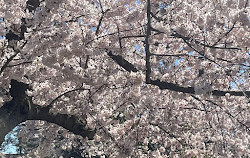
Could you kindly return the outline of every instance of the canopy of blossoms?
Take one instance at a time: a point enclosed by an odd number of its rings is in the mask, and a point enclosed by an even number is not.
[[[88,152],[89,157],[97,155],[104,157],[232,157],[247,156],[250,152],[249,120],[250,116],[250,89],[249,70],[250,66],[249,41],[249,4],[247,0],[129,0],[0,0],[0,91],[0,143],[4,141],[4,136],[16,126],[28,120],[39,120],[48,122],[30,123],[20,131],[23,135],[23,140],[31,137],[25,128],[37,126],[43,127],[44,132],[49,138],[59,131],[62,127],[70,132],[64,135],[65,139],[81,136],[80,140],[84,145],[84,152]],[[47,144],[47,148],[41,148],[42,142],[39,147],[32,153],[37,156],[43,156],[50,153],[45,151],[54,148],[53,143]],[[68,148],[74,145],[65,143],[62,148]],[[50,132],[46,132],[45,128],[49,128],[53,126]],[[49,123],[59,125],[55,127]]]

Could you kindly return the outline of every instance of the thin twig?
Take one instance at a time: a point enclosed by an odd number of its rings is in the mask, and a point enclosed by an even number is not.
[[[33,62],[31,61],[27,61],[25,62],[20,63],[16,64],[6,66],[8,67],[12,67],[21,65],[25,64],[29,64]]]
[[[224,37],[226,37],[233,29],[236,23],[236,20],[233,24],[233,26],[225,33],[223,37],[219,38],[212,46],[214,46],[218,44],[223,38]]]
[[[77,91],[81,91],[88,90],[89,92],[90,89],[81,88],[77,88],[77,89],[70,90],[66,92],[65,92],[57,97],[53,100],[52,100],[48,106],[45,107],[49,110],[55,102],[63,96],[69,93]]]
[[[157,54],[151,53],[151,55],[158,56],[167,56],[172,57],[173,56],[177,57],[184,56],[191,56],[188,54]]]
[[[222,112],[224,112],[228,115],[233,118],[239,123],[246,128],[246,130],[250,131],[250,127],[243,123],[230,113],[227,111],[223,110],[223,108],[221,106],[214,102],[210,100],[206,100],[207,102],[212,103],[212,104],[217,106],[218,107],[224,111]]]

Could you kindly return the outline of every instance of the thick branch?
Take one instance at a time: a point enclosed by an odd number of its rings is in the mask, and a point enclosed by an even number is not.
[[[147,29],[145,41],[145,45],[146,59],[146,83],[149,83],[150,81],[151,68],[150,65],[150,49],[149,40],[151,33],[151,7],[150,0],[147,0]]]
[[[0,145],[2,144],[6,135],[14,128],[20,123],[25,121],[28,118],[23,115],[22,115],[20,111],[19,111],[14,103],[15,102],[6,102],[0,109]]]
[[[10,94],[13,99],[11,101],[4,103],[4,104],[0,109],[0,143],[1,145],[4,140],[5,135],[9,132],[16,126],[20,123],[25,121],[28,117],[27,113],[28,111],[27,109],[28,105],[25,92],[29,87],[28,85],[20,82],[18,82],[15,80],[11,80],[11,84],[10,82],[11,87],[10,90]]]
[[[27,120],[40,120],[47,121],[51,123],[54,123],[67,129],[75,134],[92,139],[96,131],[88,128],[85,119],[87,118],[82,118],[85,120],[82,120],[76,116],[67,114],[58,114],[60,113],[55,114],[51,113],[49,107],[43,107],[39,105],[33,104],[31,97],[27,96],[25,92],[29,87],[27,84],[13,80],[11,80],[11,86],[10,93],[13,99],[9,102],[4,103],[4,104],[0,109],[0,145],[4,141],[4,137],[9,132],[15,127],[22,122],[24,122]]]
[[[158,79],[156,80],[152,80],[151,79],[150,84],[158,86],[161,90],[166,89],[178,92],[180,92],[194,94],[195,94],[194,88],[192,87],[182,87],[176,84],[171,83],[167,82],[163,82]]]
[[[111,53],[113,52],[109,51],[108,54],[116,63],[122,67],[127,71],[131,72],[131,71],[135,72],[139,71],[133,66],[135,65],[133,65],[126,60],[120,55],[115,55]]]
[[[151,80],[150,84],[158,86],[159,88],[163,90],[164,89],[172,90],[173,91],[187,93],[191,94],[195,94],[194,87],[183,87],[176,84],[171,83],[167,82],[163,82],[158,79],[159,80]],[[227,92],[228,93],[233,96],[244,96],[244,93],[249,97],[250,95],[250,91],[246,91],[243,93],[242,91],[227,91],[213,90],[212,93],[212,95],[219,96],[225,96]]]
[[[33,104],[32,111],[33,112],[29,115],[28,120],[41,120],[56,124],[64,128],[77,135],[79,135],[83,137],[88,137],[89,139],[93,139],[94,136],[96,131],[94,130],[92,130],[87,127],[87,123],[86,120],[82,120],[76,116],[68,114],[58,114],[60,113],[54,114],[48,111],[48,108],[42,108],[41,106]],[[85,117],[84,119],[86,119]]]
[[[188,93],[191,94],[195,94],[194,87],[183,87],[173,83],[160,81],[159,79],[157,80],[152,80],[150,79],[148,83],[159,87],[161,90],[166,89],[178,92]],[[126,70],[130,72],[133,71],[133,72],[137,72],[138,70],[130,63],[121,56],[118,55],[118,56],[112,54],[111,51],[108,54],[115,62]],[[226,93],[228,93],[233,96],[246,96],[243,94],[245,93],[249,98],[250,95],[250,91],[244,91],[244,93],[242,91],[229,91],[213,90],[211,94],[217,96],[225,96]]]

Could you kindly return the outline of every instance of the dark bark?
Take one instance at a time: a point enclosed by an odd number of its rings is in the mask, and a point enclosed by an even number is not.
[[[160,81],[159,79],[155,80],[151,80],[150,78],[150,81],[146,83],[149,84],[157,86],[162,90],[166,89],[169,90],[179,92],[187,93],[191,94],[195,94],[194,87],[185,87],[169,82]],[[225,96],[226,93],[228,93],[233,96],[244,96],[246,95],[249,99],[250,95],[250,91],[244,91],[244,93],[241,91],[229,91],[213,90],[211,94],[215,96]],[[118,60],[113,59],[112,56],[109,55],[115,62],[126,70],[130,72],[132,68],[133,72],[135,72],[139,71],[130,63],[121,56],[119,56]],[[109,54],[112,54],[110,50]],[[124,64],[125,63],[127,64]]]
[[[151,33],[151,28],[152,30],[151,23],[151,14],[150,16],[151,10],[151,5],[150,0],[147,0],[147,28],[145,41],[145,45],[146,59],[146,75],[145,77],[146,83],[150,83],[151,65],[150,67],[150,55],[151,57],[150,48],[149,40]]]
[[[50,108],[46,107],[43,107],[39,105],[33,104],[31,97],[26,95],[25,90],[30,89],[29,85],[15,80],[11,80],[11,84],[10,95],[12,96],[12,100],[8,102],[4,103],[4,104],[0,109],[0,144],[2,144],[4,140],[5,135],[6,135],[15,127],[22,122],[24,122],[27,120],[41,120],[56,124],[66,129],[75,134],[79,135],[83,137],[87,137],[92,140],[96,131],[92,130],[87,127],[86,117],[81,119],[76,116],[67,114],[61,114],[57,113],[55,114],[50,112]]]
[[[187,93],[191,94],[195,94],[194,87],[183,87],[176,84],[171,83],[167,82],[165,82],[158,80],[151,80],[150,84],[158,86],[159,88],[163,90],[164,89],[172,90],[173,91]],[[212,95],[219,96],[225,96],[227,92],[228,93],[233,96],[244,96],[244,93],[240,91],[227,91],[213,90],[212,93]],[[249,98],[250,96],[250,91],[245,91],[245,93]]]
[[[30,12],[35,11],[38,6],[39,8],[40,2],[39,0],[28,0],[26,3],[26,7],[29,11]]]
[[[87,127],[87,123],[86,120],[82,120],[76,116],[67,114],[58,114],[60,113],[55,114],[51,113],[48,108],[42,108],[41,106],[33,104],[31,112],[28,118],[28,120],[41,120],[56,124],[64,128],[77,135],[79,135],[83,137],[88,137],[89,139],[93,139],[94,136],[96,131],[94,130],[92,130]],[[86,119],[86,118],[87,117],[83,118]]]
[[[115,55],[110,51],[109,50],[108,54],[116,63],[122,67],[127,71],[132,72],[130,71],[137,72],[137,69],[133,66],[135,65],[133,65],[126,60],[120,55]]]

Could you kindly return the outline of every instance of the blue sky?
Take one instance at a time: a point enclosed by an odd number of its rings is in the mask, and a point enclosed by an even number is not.
[[[3,148],[1,148],[0,152],[2,152],[6,154],[17,154],[17,149],[18,149],[16,145],[14,144],[9,143],[9,144],[6,145],[5,148],[1,149]],[[15,143],[18,143],[18,140],[16,136],[17,132],[16,132],[18,128],[18,127],[17,125],[14,129],[5,136],[5,142],[8,137],[9,137],[17,142]]]
[[[0,18],[0,22],[3,22],[4,19],[2,18]],[[4,37],[0,35],[0,39],[4,38]]]

